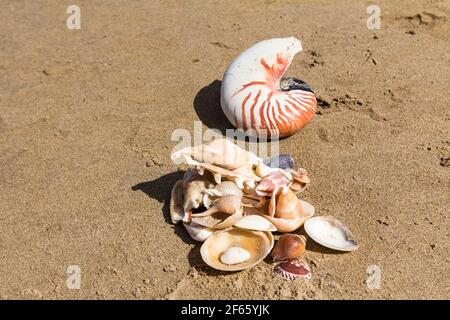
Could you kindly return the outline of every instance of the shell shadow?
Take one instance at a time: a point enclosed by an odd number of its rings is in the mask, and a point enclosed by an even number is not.
[[[224,135],[226,135],[226,129],[234,129],[233,125],[229,122],[222,110],[220,102],[221,88],[222,81],[218,80],[214,80],[213,82],[206,86],[201,89],[197,94],[194,100],[194,108],[196,113],[199,118],[208,128],[213,129],[217,129]]]
[[[131,191],[141,191],[151,198],[156,200],[163,204],[162,212],[166,223],[172,226],[174,233],[182,239],[185,243],[190,244],[194,244],[198,243],[191,239],[184,227],[180,224],[173,226],[171,223],[169,205],[170,207],[170,201],[171,191],[173,187],[177,181],[183,178],[184,171],[177,171],[162,176],[156,179],[151,181],[143,182],[137,184],[131,187]]]

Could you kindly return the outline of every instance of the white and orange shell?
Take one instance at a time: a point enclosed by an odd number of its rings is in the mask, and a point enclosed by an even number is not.
[[[316,97],[312,91],[305,88],[285,86],[281,83],[282,77],[296,54],[302,50],[301,42],[295,37],[279,38],[267,40],[257,43],[243,52],[230,64],[223,77],[221,92],[221,102],[222,108],[227,118],[235,127],[243,130],[246,135],[271,138],[280,138],[288,136],[303,128],[314,116],[317,105]]]

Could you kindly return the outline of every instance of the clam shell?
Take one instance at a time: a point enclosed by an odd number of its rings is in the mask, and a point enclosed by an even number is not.
[[[219,258],[221,262],[228,265],[232,265],[242,263],[246,261],[250,258],[250,252],[240,247],[235,246],[237,247],[232,247],[228,249],[221,254]]]
[[[259,231],[264,231],[273,232],[277,231],[277,229],[270,221],[259,215],[247,215],[249,216],[245,216],[238,221],[235,225],[236,227],[244,229]]]
[[[353,251],[358,249],[359,245],[348,228],[341,222],[332,216],[321,216],[309,219],[305,224],[305,232],[315,241],[324,246],[335,250],[344,251]]]
[[[185,216],[185,212],[183,206],[184,201],[183,190],[183,180],[178,180],[175,184],[171,192],[171,198],[169,208],[170,213],[171,221],[173,224],[177,224],[178,222],[183,220]]]
[[[271,251],[273,244],[273,238],[270,233],[259,231],[254,231],[237,228],[231,228],[225,230],[217,231],[203,243],[200,250],[201,256],[204,262],[215,269],[225,271],[238,271],[253,267],[264,259]],[[241,263],[228,265],[224,263],[220,260],[220,256],[231,247],[239,247],[250,253],[250,257],[245,261]]]
[[[203,242],[213,234],[215,230],[207,227],[202,226],[193,222],[189,223],[183,223],[183,225],[190,236],[193,239],[200,242]]]

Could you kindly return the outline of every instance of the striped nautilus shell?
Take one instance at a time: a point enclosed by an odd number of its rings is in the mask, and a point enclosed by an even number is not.
[[[230,64],[223,77],[221,92],[221,106],[227,118],[235,127],[244,131],[246,135],[271,138],[280,138],[288,136],[303,128],[314,116],[317,105],[317,101],[315,95],[309,86],[303,81],[293,78],[282,78],[295,55],[302,50],[301,42],[295,37],[269,39],[258,43],[243,52]]]

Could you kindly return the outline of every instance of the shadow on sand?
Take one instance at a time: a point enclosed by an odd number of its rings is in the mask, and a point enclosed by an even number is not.
[[[131,187],[131,191],[141,191],[149,197],[158,201],[163,204],[162,212],[166,223],[172,226],[175,234],[181,238],[186,243],[190,245],[194,245],[188,254],[188,260],[191,267],[195,267],[199,271],[209,276],[225,275],[229,273],[212,269],[205,264],[201,258],[200,251],[201,243],[196,241],[191,238],[182,224],[172,225],[170,217],[170,202],[171,190],[177,181],[183,178],[184,171],[177,171],[162,176],[157,179],[137,184]]]
[[[234,129],[233,125],[229,122],[222,110],[220,102],[221,88],[221,84],[222,82],[218,80],[214,80],[213,82],[206,86],[201,89],[197,94],[194,100],[194,108],[196,113],[199,118],[208,128],[213,129],[218,129],[224,136],[226,133],[226,129]]]

